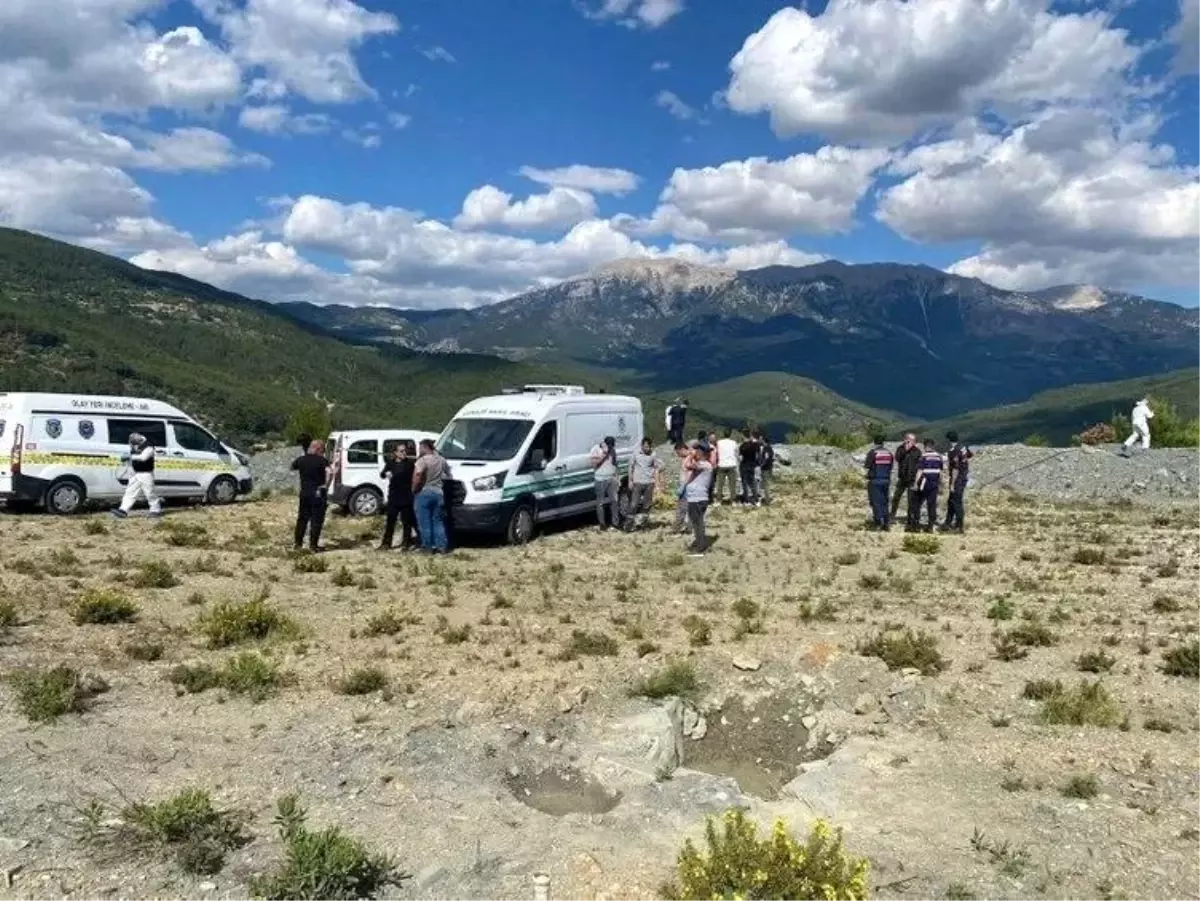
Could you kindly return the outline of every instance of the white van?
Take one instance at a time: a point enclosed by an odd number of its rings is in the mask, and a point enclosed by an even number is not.
[[[373,516],[381,511],[387,491],[387,482],[380,475],[384,463],[391,458],[396,445],[405,442],[411,444],[410,452],[414,457],[420,440],[437,440],[437,433],[400,429],[362,430],[337,432],[329,436],[326,449],[327,458],[334,464],[334,473],[329,502],[340,507],[344,513],[359,516]]]
[[[458,412],[438,439],[437,448],[449,464],[450,478],[445,491],[452,528],[457,532],[501,533],[513,544],[530,540],[538,522],[584,513],[595,508],[595,492],[590,450],[607,436],[615,437],[619,471],[626,476],[631,457],[640,446],[644,431],[641,402],[635,397],[587,393],[581,386],[555,385],[527,385],[522,389],[471,401]]]
[[[134,432],[142,433],[156,450],[155,481],[158,492],[164,498],[200,499],[215,504],[227,504],[253,489],[248,457],[219,440],[185,413],[164,402],[142,398],[36,393],[0,393],[0,447],[10,452],[0,455],[0,496],[10,507],[40,505],[53,514],[70,514],[79,510],[89,501],[118,501],[130,480],[128,466],[119,459],[129,452],[129,435]]]

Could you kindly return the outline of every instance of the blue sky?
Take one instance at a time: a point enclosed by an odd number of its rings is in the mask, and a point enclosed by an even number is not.
[[[1024,291],[1066,282],[1109,285],[1195,306],[1199,231],[1196,49],[1200,18],[1196,0],[1098,3],[1027,0],[840,0],[800,4],[682,0],[405,0],[16,0],[0,19],[0,142],[0,220],[267,298],[432,307],[483,303],[588,271],[616,257],[667,255],[738,268],[835,258],[921,262]]]

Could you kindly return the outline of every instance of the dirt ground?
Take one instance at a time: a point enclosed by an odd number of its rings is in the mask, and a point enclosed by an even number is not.
[[[782,484],[771,508],[713,510],[714,551],[704,559],[690,559],[660,511],[657,528],[638,535],[559,529],[522,548],[478,545],[435,559],[373,550],[381,523],[330,517],[324,572],[301,572],[289,548],[293,499],[171,511],[164,520],[0,515],[2,598],[16,605],[15,623],[0,629],[0,667],[6,675],[66,664],[109,684],[87,710],[37,725],[22,714],[10,680],[0,685],[0,897],[237,897],[281,855],[272,820],[278,797],[299,791],[316,826],[336,825],[395,857],[411,877],[388,897],[531,897],[534,872],[550,874],[552,898],[655,898],[685,837],[699,835],[706,815],[742,803],[764,824],[781,815],[799,832],[817,815],[845,828],[847,847],[871,859],[873,896],[894,898],[991,897],[1198,897],[1197,679],[1163,673],[1163,654],[1197,634],[1197,508],[1050,506],[1000,492],[969,498],[967,535],[939,536],[932,554],[906,551],[904,533],[864,530],[865,492],[829,480]],[[167,852],[87,840],[84,827],[93,801],[112,819],[131,801],[155,801],[190,787],[206,788],[220,806],[246,812],[252,838],[214,876],[187,876]],[[672,661],[689,661],[703,684],[684,716],[683,763],[616,780],[602,764],[617,726],[660,715],[663,703],[631,697],[631,687]],[[268,656],[292,680],[260,703],[218,688],[189,694],[167,679],[176,665],[221,662],[249,648]],[[1046,724],[1041,702],[1022,696],[1032,680],[1058,680],[1071,689],[1083,679],[1102,682],[1121,709],[1112,727]],[[197,623],[219,603],[264,596],[299,630],[210,650]],[[861,643],[897,625],[929,634],[946,664],[925,674],[858,653]],[[137,603],[134,622],[76,625],[71,613],[82,592],[110,587]],[[364,665],[383,670],[388,687],[361,695],[342,694],[340,680]],[[994,633],[1044,626],[1035,643],[1001,654]],[[157,561],[166,588],[135,588],[147,561]],[[370,619],[394,610],[396,634],[370,634]],[[1090,777],[1096,791],[1063,792],[1074,777]],[[1080,656],[1090,654],[1097,672],[1080,672]]]

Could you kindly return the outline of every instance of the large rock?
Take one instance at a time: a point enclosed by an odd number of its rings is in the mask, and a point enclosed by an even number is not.
[[[584,757],[594,757],[592,769],[608,783],[640,784],[665,778],[682,764],[684,751],[684,704],[677,698],[671,698],[659,705],[655,705],[610,724],[583,753]]]

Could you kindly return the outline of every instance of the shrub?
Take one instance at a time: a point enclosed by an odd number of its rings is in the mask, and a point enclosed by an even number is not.
[[[1194,640],[1189,643],[1181,645],[1163,652],[1163,672],[1168,675],[1192,678],[1200,678],[1200,641]]]
[[[880,632],[858,646],[858,653],[864,656],[877,657],[885,662],[890,670],[906,668],[917,668],[923,675],[934,676],[946,668],[946,662],[937,649],[937,638],[927,633],[906,629],[902,632]]]
[[[1040,701],[1064,691],[1061,681],[1041,679],[1026,682],[1021,697],[1032,700]]]
[[[1181,611],[1183,606],[1178,599],[1169,595],[1158,595],[1152,603],[1152,608],[1155,613],[1172,613]]]
[[[246,695],[256,703],[274,695],[280,687],[291,681],[290,677],[280,672],[274,663],[254,652],[244,652],[227,660],[221,668],[217,669],[207,664],[177,666],[167,676],[168,681],[191,694],[200,693],[212,688],[221,688],[235,694]]]
[[[134,587],[143,588],[168,589],[179,585],[180,581],[166,562],[159,560],[151,560],[140,563],[131,581]]]
[[[937,536],[923,534],[905,534],[901,548],[907,552],[918,555],[932,555],[937,553],[941,547]]]
[[[368,636],[377,636],[382,635],[391,636],[399,633],[403,628],[405,624],[411,622],[410,618],[400,615],[394,609],[390,608],[368,619],[362,634]]]
[[[328,563],[326,559],[320,555],[309,552],[302,552],[295,557],[294,564],[295,571],[303,573],[325,573],[328,569]]]
[[[139,639],[127,643],[124,647],[125,654],[132,659],[144,662],[153,662],[161,659],[165,651],[162,642],[146,639]]]
[[[353,574],[344,564],[334,573],[331,580],[334,585],[338,587],[349,587],[354,585],[356,581]]]
[[[135,621],[138,615],[138,607],[133,601],[121,594],[110,589],[102,588],[92,588],[84,592],[77,600],[72,609],[72,619],[77,625],[92,624],[114,624]]]
[[[338,693],[346,695],[363,695],[386,689],[389,683],[388,675],[378,667],[368,666],[359,668],[346,675],[336,683],[335,689]]]
[[[1097,423],[1075,436],[1073,442],[1092,446],[1115,443],[1118,439],[1117,432],[1110,423]]]
[[[995,562],[996,558],[996,554],[991,552],[977,552],[972,557],[972,562],[979,564],[989,564]]]
[[[0,634],[6,630],[14,627],[20,625],[20,615],[16,604],[10,601],[0,601]]]
[[[619,649],[619,645],[616,639],[604,633],[573,630],[570,641],[558,656],[560,660],[573,660],[580,656],[617,656]]]
[[[744,620],[750,620],[758,617],[761,613],[761,606],[754,601],[747,598],[741,598],[734,602],[731,608],[735,615]]]
[[[206,528],[201,523],[184,523],[172,520],[160,526],[159,531],[163,533],[165,542],[169,545],[176,547],[190,547],[205,548],[210,546],[212,542]]]
[[[1119,706],[1099,681],[1092,683],[1081,681],[1076,687],[1053,692],[1043,700],[1042,718],[1047,724],[1060,725],[1110,727],[1118,724],[1123,717]]]
[[[166,847],[173,850],[182,869],[186,872],[205,875],[215,874],[223,867],[226,853],[247,843],[250,838],[243,833],[244,816],[214,808],[208,792],[198,789],[188,789],[157,803],[134,803],[125,808],[121,815],[123,836],[137,843]]]
[[[107,525],[102,521],[98,519],[91,519],[84,523],[83,531],[86,535],[95,536],[108,534],[109,530]]]
[[[1082,565],[1102,565],[1106,562],[1107,556],[1105,550],[1098,548],[1090,548],[1085,547],[1076,549],[1072,555],[1071,562]]]
[[[840,566],[851,566],[860,562],[861,556],[859,553],[850,551],[851,552],[843,552],[837,555],[833,559],[834,563]]]
[[[297,407],[289,417],[284,428],[284,436],[289,443],[296,444],[303,433],[315,439],[323,439],[331,433],[332,427],[328,406],[321,400],[314,398]]]
[[[883,588],[885,580],[882,574],[876,573],[864,573],[860,575],[858,582],[863,589],[873,591]]]
[[[110,686],[100,678],[82,676],[75,670],[65,665],[60,665],[48,670],[33,670],[14,673],[8,677],[12,683],[18,707],[29,720],[37,723],[50,722],[67,713],[81,713],[86,711],[94,697],[107,691]]]
[[[677,660],[671,662],[651,675],[639,680],[630,691],[631,695],[657,699],[671,696],[686,697],[694,696],[698,692],[700,685],[694,665],[689,661]]]
[[[1000,597],[995,600],[989,608],[987,612],[987,618],[994,620],[1010,620],[1015,614],[1015,606],[1005,597]]]
[[[267,602],[265,592],[245,603],[221,601],[199,616],[196,627],[205,638],[209,648],[221,648],[252,641],[259,641],[274,637],[289,638],[296,637],[300,631],[296,623]]]
[[[1022,442],[1025,446],[1032,447],[1046,447],[1049,443],[1048,439],[1043,435],[1035,433],[1027,436]]]
[[[733,809],[723,814],[720,833],[711,817],[706,824],[705,850],[700,850],[688,839],[678,857],[676,882],[663,888],[664,897],[672,899],[740,898],[745,899],[865,899],[868,895],[868,862],[843,850],[841,831],[832,829],[826,821],[817,820],[806,842],[801,842],[792,836],[782,821],[776,821],[769,837],[759,839],[757,826],[741,810]]]
[[[810,429],[800,432],[792,432],[787,435],[786,444],[836,447],[843,450],[853,451],[871,442],[866,433],[853,433],[835,432],[823,427],[815,429]],[[861,479],[856,477],[855,486],[861,485]]]
[[[371,899],[389,885],[398,885],[405,877],[390,857],[372,852],[360,841],[344,834],[337,826],[314,832],[306,827],[306,812],[296,795],[288,795],[278,800],[276,821],[285,851],[284,860],[273,873],[252,878],[249,889],[255,897],[267,899]]]
[[[1098,673],[1109,672],[1115,664],[1115,658],[1104,651],[1082,653],[1076,660],[1077,669],[1084,672]]]
[[[1096,797],[1100,791],[1100,785],[1096,775],[1073,775],[1063,786],[1061,790],[1062,795],[1069,798],[1088,799]]]
[[[1019,646],[1028,647],[1048,647],[1056,645],[1059,640],[1058,634],[1041,622],[1039,618],[1033,618],[1009,630],[1007,634],[1008,639]]]
[[[707,620],[695,614],[689,614],[682,622],[683,627],[688,636],[689,644],[695,647],[705,646],[709,644],[711,637],[711,625]]]

